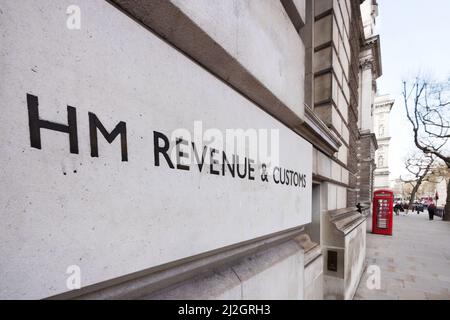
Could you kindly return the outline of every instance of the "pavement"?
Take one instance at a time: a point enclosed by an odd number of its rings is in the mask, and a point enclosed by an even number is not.
[[[428,221],[428,212],[419,214],[415,213],[403,214],[394,217],[393,228],[393,236],[384,236],[367,233],[367,250],[366,254],[367,266],[354,298],[356,300],[450,300],[450,222],[444,222],[438,216],[432,221]],[[380,288],[370,289],[377,286]],[[380,277],[376,278],[379,273]]]

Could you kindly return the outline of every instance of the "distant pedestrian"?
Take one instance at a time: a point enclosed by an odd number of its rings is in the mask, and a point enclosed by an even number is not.
[[[397,216],[401,213],[398,213],[401,211],[402,207],[400,202],[397,202],[394,207],[394,211]]]
[[[428,208],[429,220],[434,220],[434,216],[436,208],[435,204],[433,202],[429,204]]]

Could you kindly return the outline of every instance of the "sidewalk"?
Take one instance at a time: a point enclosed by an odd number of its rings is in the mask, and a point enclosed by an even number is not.
[[[369,275],[365,271],[354,299],[359,300],[391,300],[430,299],[443,299],[450,300],[450,223],[442,221],[438,216],[434,221],[428,221],[428,212],[420,214],[414,213],[394,217],[394,233],[393,237],[367,234],[367,265],[378,265],[381,271],[381,290],[369,290],[366,284]]]

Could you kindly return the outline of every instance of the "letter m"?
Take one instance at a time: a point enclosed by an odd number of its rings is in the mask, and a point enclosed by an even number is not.
[[[89,122],[90,134],[91,156],[94,157],[98,157],[98,142],[97,131],[99,130],[110,145],[114,141],[116,137],[120,134],[121,138],[121,147],[122,161],[128,161],[127,150],[127,142],[126,123],[121,121],[113,130],[111,133],[108,132],[100,121],[94,113],[89,112]]]

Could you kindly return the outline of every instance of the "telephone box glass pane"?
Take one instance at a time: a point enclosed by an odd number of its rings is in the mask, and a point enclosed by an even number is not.
[[[377,220],[377,227],[380,229],[388,229],[388,213],[389,207],[388,200],[379,199],[378,201]]]

